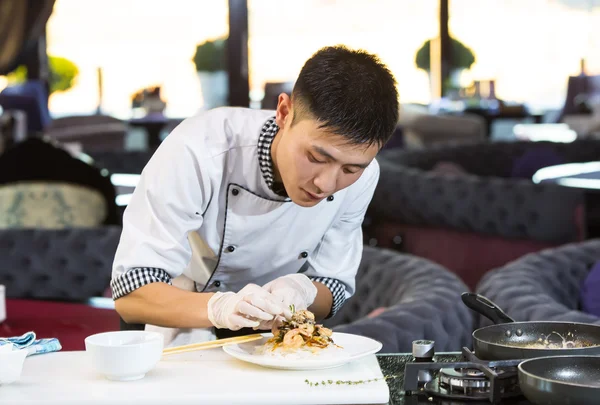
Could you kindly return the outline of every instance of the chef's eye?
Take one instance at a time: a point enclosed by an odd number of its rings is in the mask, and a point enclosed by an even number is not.
[[[315,163],[325,163],[325,162],[317,160],[313,155],[309,153],[308,156],[309,161]]]

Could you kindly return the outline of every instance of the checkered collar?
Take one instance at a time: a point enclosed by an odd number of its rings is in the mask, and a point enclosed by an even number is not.
[[[261,129],[258,141],[258,156],[261,173],[268,187],[275,193],[284,197],[288,197],[282,184],[274,181],[274,174],[273,163],[271,155],[271,147],[273,140],[279,129],[278,125],[276,124],[275,117],[270,117],[265,123]]]

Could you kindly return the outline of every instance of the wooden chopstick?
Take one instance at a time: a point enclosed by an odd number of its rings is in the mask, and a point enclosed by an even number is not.
[[[248,335],[216,340],[210,341],[187,345],[173,347],[167,348],[163,350],[163,355],[183,353],[192,351],[212,349],[230,344],[234,344],[245,343],[260,339],[264,336],[261,334],[251,334],[253,335]]]

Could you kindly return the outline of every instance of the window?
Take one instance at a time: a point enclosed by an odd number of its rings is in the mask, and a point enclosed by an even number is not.
[[[102,68],[103,95],[102,112],[122,118],[129,118],[132,112],[131,103],[133,94],[143,88],[160,85],[162,98],[167,102],[166,114],[175,117],[186,117],[196,112],[202,105],[201,89],[192,59],[196,45],[206,40],[228,35],[228,11],[227,0],[57,0],[47,27],[48,54],[64,57],[74,62],[79,70],[79,76],[74,87],[68,91],[53,94],[50,99],[50,109],[53,115],[88,114],[96,111],[99,97],[98,84],[98,68]]]
[[[362,48],[379,56],[396,76],[401,103],[413,102],[428,103],[430,99],[429,81],[426,73],[417,69],[415,62],[415,54],[421,45],[438,32],[438,0],[290,0],[249,0],[249,59],[251,99],[255,101],[262,99],[265,82],[294,81],[304,62],[319,48],[330,45],[343,44],[353,48]]]
[[[470,78],[476,80],[495,80],[497,97],[504,100],[525,103],[537,109],[560,109],[565,101],[568,76],[580,74],[580,58],[586,58],[588,74],[600,73],[600,2],[587,0],[510,0],[492,1],[470,0],[451,0],[449,7],[450,20],[449,25],[450,35],[472,49],[476,56],[476,62],[469,73]]]

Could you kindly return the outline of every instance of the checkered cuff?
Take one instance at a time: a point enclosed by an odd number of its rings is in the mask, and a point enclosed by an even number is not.
[[[145,285],[156,282],[163,282],[171,285],[171,278],[165,270],[158,268],[133,268],[112,280],[110,284],[112,291],[113,299],[115,300],[130,293],[135,290]]]
[[[331,291],[333,300],[332,307],[331,311],[327,317],[330,318],[334,316],[339,310],[343,305],[346,299],[345,294],[345,287],[342,283],[337,280],[332,278],[322,277],[309,277],[312,281],[322,283]]]

